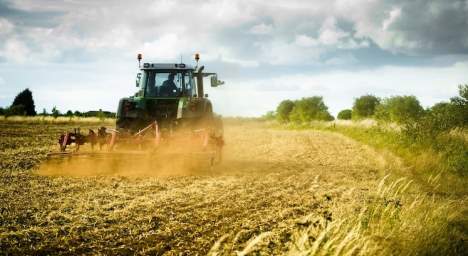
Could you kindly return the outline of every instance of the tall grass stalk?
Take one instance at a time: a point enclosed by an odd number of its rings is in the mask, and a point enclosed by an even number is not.
[[[463,239],[463,230],[451,228],[452,222],[463,214],[464,209],[454,201],[440,201],[423,193],[415,194],[406,193],[413,181],[401,178],[388,183],[389,176],[385,176],[381,181],[378,187],[370,193],[367,205],[363,206],[359,213],[345,218],[335,220],[327,224],[326,220],[320,218],[320,223],[313,221],[306,227],[297,227],[290,231],[291,237],[284,255],[422,255],[455,255],[460,254],[467,249]],[[268,251],[268,239],[273,240],[274,234],[265,232],[250,240],[237,255],[244,255],[255,252],[261,254]],[[218,240],[210,252],[211,255],[231,255],[232,251],[221,250]],[[225,241],[227,236],[223,236],[219,241]],[[260,240],[264,240],[261,246],[259,244]],[[311,214],[308,218],[314,218]]]

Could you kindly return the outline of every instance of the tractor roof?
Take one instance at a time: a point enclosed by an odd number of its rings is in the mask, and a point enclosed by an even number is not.
[[[181,63],[144,63],[142,68],[140,69],[145,70],[189,70],[193,70],[194,68],[192,66]]]

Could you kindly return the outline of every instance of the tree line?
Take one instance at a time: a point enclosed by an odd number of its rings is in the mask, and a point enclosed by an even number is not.
[[[13,116],[34,116],[38,115],[43,116],[51,116],[55,118],[60,116],[73,117],[97,117],[102,119],[105,118],[111,118],[115,117],[115,113],[108,111],[104,111],[100,109],[97,111],[88,111],[84,112],[76,111],[69,110],[63,113],[57,109],[55,105],[49,112],[44,108],[41,113],[38,114],[35,109],[35,105],[32,93],[32,91],[27,88],[19,93],[14,99],[12,104],[8,107],[4,108],[0,107],[0,114],[6,117]]]
[[[290,122],[294,122],[299,123],[308,122],[314,120],[327,121],[331,121],[335,118],[329,113],[328,108],[323,101],[323,97],[319,96],[314,96],[312,97],[307,97],[297,100],[284,100],[277,106],[276,111],[271,111],[267,113],[265,117],[268,119],[276,119],[283,123]]]
[[[379,121],[390,122],[401,124],[429,122],[428,120],[433,120],[434,125],[439,122],[448,127],[466,127],[468,123],[468,85],[459,85],[459,95],[450,99],[449,101],[437,103],[429,108],[424,109],[417,98],[411,95],[397,96],[393,96],[385,98],[380,98],[370,94],[356,98],[353,103],[352,108],[342,110],[337,114],[337,119],[344,120],[357,120],[371,118]],[[270,111],[264,117],[267,119],[275,119],[282,123],[294,122],[295,123],[303,123],[313,121],[330,121],[335,119],[328,111],[328,109],[321,96],[314,96],[312,97],[307,97],[297,100],[284,100],[276,107],[276,111]]]

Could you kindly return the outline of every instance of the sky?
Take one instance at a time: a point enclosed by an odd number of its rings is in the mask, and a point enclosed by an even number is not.
[[[145,62],[182,62],[194,65],[193,56],[199,52],[206,71],[217,72],[220,79],[226,82],[222,87],[207,89],[215,111],[225,116],[259,116],[275,108],[281,100],[321,95],[334,116],[342,109],[351,108],[355,98],[367,94],[372,94],[382,98],[397,95],[415,95],[425,107],[457,95],[457,85],[468,84],[468,0],[332,0],[328,1],[296,0],[281,1],[277,0],[143,0],[139,1],[51,0],[0,0],[0,107],[9,106],[17,93],[28,87],[32,91],[38,113],[56,106],[62,111],[73,110],[85,111],[101,109],[115,112],[119,98],[135,94],[135,76],[138,71],[137,54],[142,53]]]

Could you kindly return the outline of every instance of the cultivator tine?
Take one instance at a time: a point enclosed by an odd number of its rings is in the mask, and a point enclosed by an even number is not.
[[[69,136],[69,133],[65,133],[63,136],[62,134],[63,138],[62,142],[60,146],[60,150],[61,152],[65,152],[66,149]]]
[[[159,127],[157,122],[154,123],[155,137],[155,146],[158,146],[160,142],[160,134]]]
[[[117,132],[116,131],[112,131],[111,133],[111,137],[108,148],[109,151],[112,151],[114,147],[117,135]]]
[[[94,151],[94,146],[97,142],[97,137],[95,132],[93,131],[95,130],[89,129],[88,134],[88,141],[91,145],[91,150]]]

